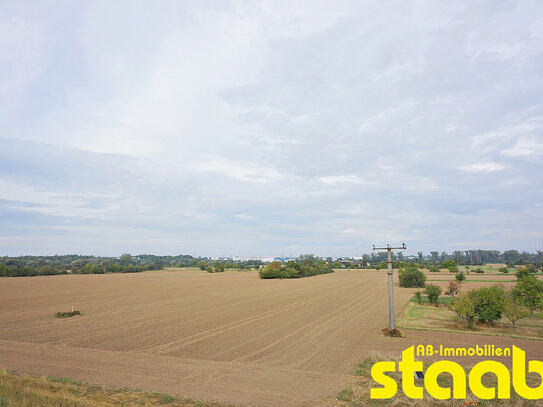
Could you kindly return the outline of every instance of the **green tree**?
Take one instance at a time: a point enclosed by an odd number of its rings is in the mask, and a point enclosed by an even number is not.
[[[416,293],[414,294],[418,304],[421,305],[422,303],[422,292],[420,291],[416,291],[418,292],[414,292]]]
[[[506,297],[503,315],[510,320],[514,329],[515,329],[517,321],[527,317],[530,313],[528,309],[522,304],[521,304],[519,300],[509,293]]]
[[[124,266],[135,264],[134,259],[131,254],[124,254],[119,257],[119,263]]]
[[[430,303],[436,305],[434,306],[438,306],[438,299],[442,291],[440,287],[436,285],[426,285],[424,292],[428,297]]]
[[[408,269],[402,269],[399,274],[400,286],[403,287],[425,287],[426,276],[421,271],[416,268],[410,268]]]
[[[475,311],[477,318],[477,320],[483,323],[491,323],[501,319],[505,304],[505,293],[503,288],[500,284],[488,287],[483,287],[469,292],[468,294],[473,300],[475,304]]]
[[[468,294],[464,294],[457,299],[453,304],[451,308],[456,314],[466,322],[469,328],[473,328],[476,316],[475,309],[475,304],[472,298]]]
[[[208,266],[206,262],[202,261],[201,260],[198,264],[199,267],[202,271],[207,269]]]
[[[512,296],[519,302],[527,307],[530,313],[530,317],[533,317],[533,312],[542,306],[543,296],[543,281],[539,280],[534,275],[529,275],[519,279],[516,285],[511,292]]]

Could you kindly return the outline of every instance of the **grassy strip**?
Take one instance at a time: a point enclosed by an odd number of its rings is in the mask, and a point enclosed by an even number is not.
[[[457,329],[437,328],[433,328],[409,326],[408,324],[396,323],[398,328],[413,330],[422,331],[428,331],[447,332],[454,333],[469,334],[483,336],[502,337],[506,337],[518,339],[523,339],[530,340],[543,341],[543,338],[529,336],[525,336],[513,334],[506,334],[487,332],[465,329],[466,330]]]
[[[156,406],[169,407],[228,407],[217,403],[209,403],[176,397],[162,393],[125,389],[108,389],[98,386],[86,385],[74,379],[54,377],[36,377],[10,373],[0,368],[0,406],[35,407],[94,407],[143,406],[152,407]]]
[[[515,282],[518,280],[493,280],[479,279],[473,280],[463,280],[462,283],[469,282],[491,282],[496,283],[511,282]],[[427,281],[431,281],[442,282],[450,281],[452,280],[444,279],[427,279]]]
[[[452,297],[444,296],[440,296],[438,299],[438,303],[441,304],[452,304]],[[427,296],[423,294],[421,297],[421,303],[426,304],[430,304],[429,300]],[[410,302],[418,304],[418,301],[415,295],[410,300]]]

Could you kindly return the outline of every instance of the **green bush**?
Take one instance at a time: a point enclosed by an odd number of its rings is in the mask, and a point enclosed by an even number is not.
[[[438,303],[438,299],[442,291],[440,287],[436,285],[427,285],[424,290],[424,295],[425,293],[428,297],[430,303],[436,305],[437,307]]]
[[[465,280],[466,278],[465,273],[463,271],[459,271],[458,273],[457,271],[455,278],[457,282],[461,282]]]
[[[509,271],[510,270],[506,267],[500,267],[498,271],[502,273],[508,273]]]
[[[402,269],[399,274],[400,286],[410,288],[417,287],[421,287],[421,288],[425,286],[426,277],[423,272],[414,267],[406,269]]]
[[[81,314],[80,311],[75,310],[71,312],[57,312],[55,315],[56,318],[67,318],[72,317],[76,315],[80,315]]]
[[[454,260],[450,259],[446,259],[442,264],[442,268],[446,268],[447,269],[452,273],[456,273],[458,270],[457,264]]]

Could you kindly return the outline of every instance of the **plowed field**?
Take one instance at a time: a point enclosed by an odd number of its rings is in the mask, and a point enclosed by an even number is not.
[[[41,374],[72,377],[92,383],[163,391],[194,398],[244,405],[278,406],[326,404],[354,379],[349,374],[354,366],[371,352],[396,355],[411,344],[444,344],[451,346],[492,343],[502,346],[513,343],[523,347],[532,358],[543,358],[542,346],[537,342],[456,334],[410,331],[407,338],[385,338],[379,335],[388,320],[386,272],[360,271],[344,271],[296,280],[260,280],[255,272],[230,272],[215,274],[187,270],[150,272],[134,274],[78,275],[0,279],[0,367]],[[395,286],[398,314],[414,291]],[[73,304],[83,315],[65,319],[51,318],[58,311],[69,311]]]

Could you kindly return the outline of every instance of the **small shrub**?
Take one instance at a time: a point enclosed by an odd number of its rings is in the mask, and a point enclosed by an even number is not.
[[[435,305],[436,307],[438,304],[438,298],[442,291],[440,287],[436,285],[427,285],[424,290],[424,292],[428,297],[430,303]]]
[[[510,270],[506,267],[501,267],[500,269],[499,267],[499,272],[504,273],[508,273],[509,271]]]
[[[460,287],[458,282],[456,281],[449,281],[446,292],[445,293],[446,295],[450,295],[454,300],[454,296],[459,293]]]
[[[416,291],[418,292],[415,292],[415,298],[418,304],[421,305],[422,303],[422,293],[420,291]]]
[[[67,318],[72,317],[76,315],[80,315],[81,314],[80,311],[75,310],[71,312],[57,312],[55,315],[56,318]]]
[[[476,273],[480,274],[484,273],[484,270],[481,268],[475,268],[473,271]]]
[[[429,271],[435,273],[440,272],[440,268],[436,265],[432,265],[431,267],[430,265]]]
[[[466,278],[465,273],[462,271],[460,271],[456,273],[455,278],[457,282],[461,282],[465,280]]]
[[[345,388],[339,392],[336,398],[340,401],[349,402],[353,399],[354,394],[352,389],[348,388]]]

